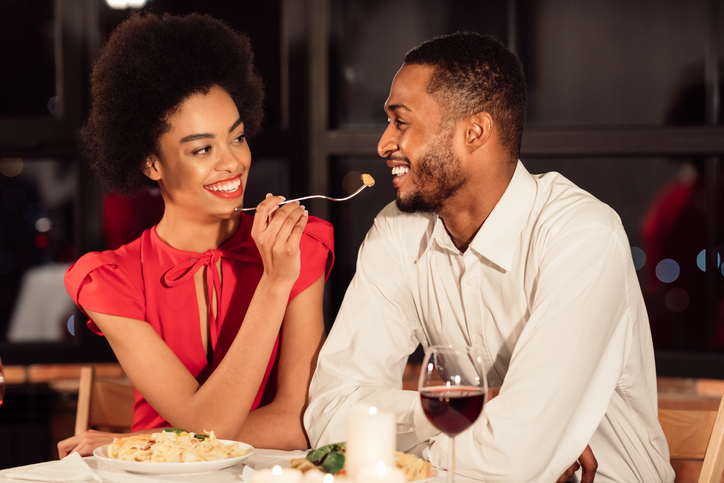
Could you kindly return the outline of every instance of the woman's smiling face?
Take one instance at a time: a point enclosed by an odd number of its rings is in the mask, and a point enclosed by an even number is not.
[[[244,127],[235,104],[227,92],[216,85],[206,93],[195,94],[185,100],[166,121],[172,128],[159,139],[160,157],[152,156],[148,159],[146,175],[158,182],[164,197],[167,212],[179,210],[183,212],[205,214],[218,217],[229,218],[238,214],[234,209],[241,206],[251,160],[251,154],[244,135]]]

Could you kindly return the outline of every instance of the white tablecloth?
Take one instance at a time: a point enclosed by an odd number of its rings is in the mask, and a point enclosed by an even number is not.
[[[256,470],[264,468],[269,468],[275,465],[288,466],[291,459],[302,457],[307,453],[303,451],[294,451],[290,452],[277,450],[255,449],[255,453],[241,464],[223,470],[207,473],[188,475],[173,475],[165,476],[136,474],[123,471],[110,466],[106,463],[92,456],[84,459],[94,474],[98,475],[103,483],[124,483],[185,482],[202,483],[249,482],[249,478],[243,479],[244,464]],[[5,475],[20,468],[11,468],[0,471],[0,483],[17,483],[21,480],[11,479]],[[434,479],[434,483],[445,483],[446,472],[440,471],[438,476]],[[463,483],[473,483],[477,480],[457,476],[456,482]],[[53,461],[37,464],[40,465],[52,465]]]

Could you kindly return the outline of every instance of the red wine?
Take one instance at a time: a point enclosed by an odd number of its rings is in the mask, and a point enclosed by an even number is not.
[[[425,388],[420,391],[422,408],[425,414],[432,424],[448,436],[453,437],[470,427],[479,416],[483,408],[485,393],[482,388],[461,386],[452,388],[446,387],[433,387]]]

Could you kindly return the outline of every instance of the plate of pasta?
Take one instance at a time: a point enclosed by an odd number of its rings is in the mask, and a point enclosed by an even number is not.
[[[254,448],[247,444],[235,441],[217,439],[212,431],[208,434],[198,434],[181,430],[168,429],[161,432],[135,435],[123,438],[116,438],[113,443],[97,448],[93,453],[96,458],[118,469],[134,473],[153,474],[191,474],[209,472],[231,467],[240,463],[253,454]]]

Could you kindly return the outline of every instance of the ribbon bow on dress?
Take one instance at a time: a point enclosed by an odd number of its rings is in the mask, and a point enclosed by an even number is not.
[[[163,276],[163,283],[168,287],[174,287],[182,284],[193,278],[196,272],[203,266],[208,267],[206,273],[209,326],[213,329],[211,333],[212,350],[215,349],[220,329],[218,322],[219,317],[214,314],[213,306],[214,294],[216,295],[217,307],[222,307],[221,300],[221,280],[216,262],[223,258],[253,263],[261,262],[261,257],[253,241],[250,239],[229,249],[220,248],[208,250],[202,254],[198,254],[198,258],[193,258],[168,270]]]

